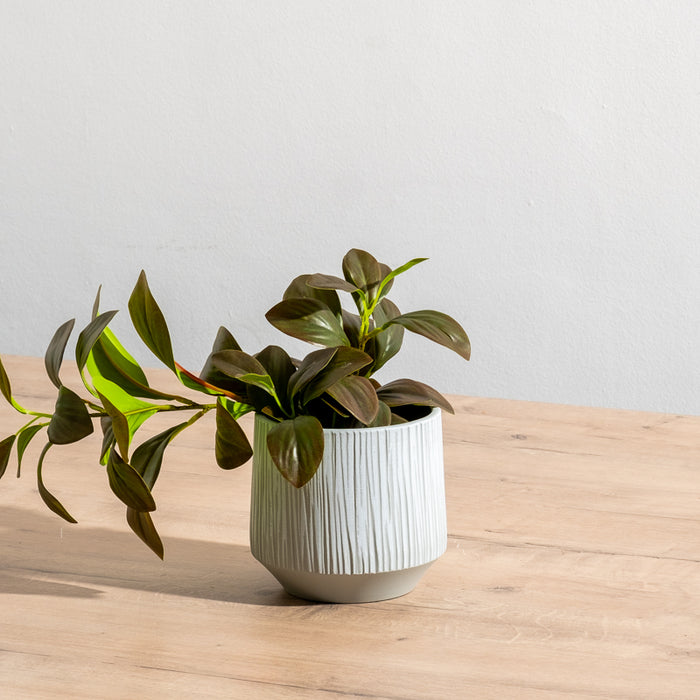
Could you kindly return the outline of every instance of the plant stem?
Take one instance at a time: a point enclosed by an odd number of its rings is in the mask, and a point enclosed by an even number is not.
[[[52,419],[53,414],[34,411],[28,410],[23,411],[27,415],[31,415],[36,417],[30,421],[28,425],[32,423],[38,418],[45,418]]]
[[[123,415],[127,417],[156,410],[157,412],[188,411],[193,411],[200,410],[203,415],[216,407],[216,404],[193,404],[191,405],[178,406],[168,405],[155,405],[123,412]],[[108,414],[103,411],[89,414],[90,418],[101,418]],[[51,418],[51,415],[46,415],[45,417]]]

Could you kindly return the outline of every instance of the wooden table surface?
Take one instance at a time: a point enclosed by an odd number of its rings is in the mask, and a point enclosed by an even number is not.
[[[700,417],[596,409],[454,396],[457,415],[444,418],[449,543],[446,554],[434,564],[414,592],[397,600],[357,605],[314,604],[289,597],[248,552],[250,463],[233,472],[222,472],[213,461],[213,421],[204,420],[178,438],[169,449],[155,494],[159,509],[154,516],[166,546],[163,563],[133,535],[96,459],[100,438],[51,450],[44,469],[45,483],[80,522],[70,526],[45,508],[36,490],[34,467],[41,445],[30,447],[21,480],[14,479],[15,459],[0,483],[0,698],[168,699],[173,698],[302,698],[483,699],[624,698],[670,700],[700,698]],[[19,402],[36,409],[53,405],[53,394],[39,359],[4,357]],[[21,425],[23,418],[4,405],[0,409],[0,440]]]

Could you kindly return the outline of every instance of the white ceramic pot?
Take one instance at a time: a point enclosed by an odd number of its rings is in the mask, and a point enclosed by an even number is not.
[[[280,475],[267,450],[266,437],[274,422],[256,414],[255,425],[250,534],[252,554],[274,575],[288,593],[306,599],[334,602],[365,602],[393,598],[411,591],[432,562],[445,551],[447,538],[445,505],[441,411],[435,407],[426,417],[400,425],[378,428],[324,430],[325,449],[321,464],[315,476],[302,488],[296,489]]]

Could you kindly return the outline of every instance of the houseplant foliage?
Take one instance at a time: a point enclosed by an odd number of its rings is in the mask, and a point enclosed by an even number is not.
[[[181,384],[206,396],[200,401],[152,387],[141,367],[108,327],[117,311],[100,312],[100,290],[93,304],[90,322],[79,333],[75,347],[75,358],[82,382],[81,393],[65,385],[61,377],[62,361],[75,323],[74,318],[58,327],[45,353],[46,373],[58,392],[52,413],[29,410],[15,400],[7,373],[0,360],[0,392],[9,403],[29,420],[15,433],[0,441],[0,477],[4,474],[14,449],[19,477],[25,452],[33,439],[43,435],[44,443],[36,467],[39,494],[49,509],[71,523],[76,521],[55,495],[46,488],[42,475],[47,454],[54,446],[74,443],[92,434],[97,424],[103,438],[98,462],[104,466],[111,490],[125,504],[128,526],[162,559],[163,545],[150,515],[156,508],[152,491],[160,473],[166,448],[176,436],[211,411],[215,412],[215,457],[220,468],[233,469],[249,461],[252,448],[237,420],[250,411],[265,415],[275,423],[267,438],[267,447],[280,474],[297,488],[311,480],[321,462],[324,448],[323,428],[349,428],[386,426],[407,421],[420,414],[421,407],[439,407],[452,413],[451,405],[437,390],[412,379],[400,379],[381,385],[373,375],[400,351],[405,330],[417,333],[469,359],[470,342],[461,324],[442,312],[425,310],[402,313],[387,296],[398,276],[427,259],[418,257],[393,270],[363,250],[352,249],[342,258],[342,277],[324,274],[307,274],[294,278],[281,299],[265,316],[277,330],[320,347],[299,360],[291,358],[282,347],[271,345],[252,355],[243,351],[227,328],[220,328],[201,372],[195,375],[175,361],[167,323],[142,271],[129,299],[128,310],[135,329],[149,350],[176,375]],[[186,418],[134,447],[135,433],[150,417],[167,411]],[[350,311],[341,304],[341,294],[349,301]]]

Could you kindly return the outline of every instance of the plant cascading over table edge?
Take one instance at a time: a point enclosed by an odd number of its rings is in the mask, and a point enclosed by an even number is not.
[[[251,356],[242,350],[230,332],[222,326],[199,376],[175,362],[167,324],[142,271],[127,305],[134,328],[151,352],[173,372],[184,386],[209,397],[201,402],[152,387],[142,369],[108,327],[116,311],[99,312],[99,289],[90,321],[77,338],[75,356],[87,399],[65,385],[59,376],[64,354],[75,320],[66,321],[55,333],[45,354],[45,368],[58,393],[53,413],[36,412],[16,402],[7,373],[0,360],[0,392],[13,407],[28,418],[27,424],[0,442],[0,477],[5,473],[15,446],[18,477],[26,448],[35,437],[44,433],[46,441],[37,463],[38,490],[47,507],[69,522],[77,522],[44,484],[41,472],[50,447],[77,442],[94,432],[94,422],[98,420],[103,437],[99,461],[106,469],[110,488],[125,505],[128,525],[162,559],[163,546],[150,514],[157,508],[152,493],[167,447],[176,436],[213,409],[216,417],[215,454],[219,467],[232,470],[248,461],[253,450],[237,420],[246,413],[258,412],[276,423],[267,436],[267,448],[281,475],[297,488],[310,481],[322,460],[324,445],[323,429],[389,426],[415,418],[420,407],[440,407],[452,413],[451,405],[437,390],[412,379],[400,379],[382,385],[372,376],[400,350],[406,328],[470,359],[470,342],[461,324],[442,312],[424,309],[403,314],[387,297],[396,277],[427,258],[416,258],[393,270],[363,250],[351,249],[342,260],[343,278],[325,274],[307,274],[294,278],[280,301],[265,314],[274,327],[293,337],[321,346],[298,361],[274,344]],[[132,448],[133,435],[150,417],[162,412],[186,413],[188,418]],[[347,294],[355,304],[352,312],[342,307],[339,292]]]

